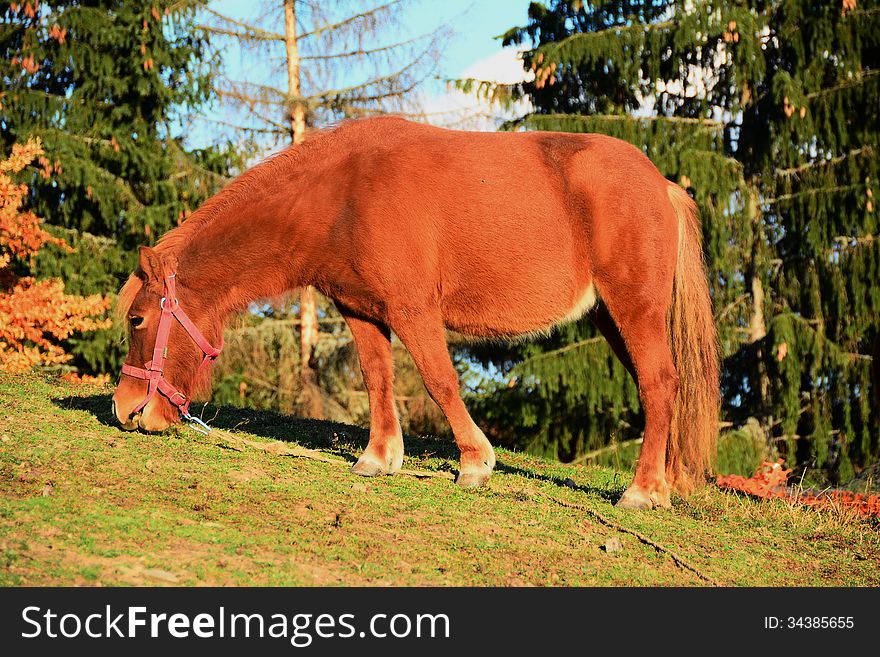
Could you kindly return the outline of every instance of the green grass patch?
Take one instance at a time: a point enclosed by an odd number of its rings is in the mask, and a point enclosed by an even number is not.
[[[253,448],[232,449],[223,438],[180,428],[158,435],[122,432],[115,427],[110,412],[110,390],[67,384],[43,377],[0,375],[0,585],[552,585],[679,586],[702,585],[706,582],[662,552],[568,504],[585,507],[670,549],[712,580],[731,585],[880,585],[880,542],[876,524],[829,510],[799,509],[781,502],[757,501],[709,487],[663,511],[622,512],[612,507],[632,475],[607,467],[562,464],[499,449],[497,471],[486,488],[463,491],[446,479],[401,476],[362,480],[341,465],[277,455]],[[203,414],[213,425],[252,441],[284,441],[352,463],[368,441],[365,429],[242,409],[208,407]],[[405,468],[454,472],[458,456],[452,442],[408,436]],[[614,535],[622,541],[623,551],[607,553],[603,545]]]

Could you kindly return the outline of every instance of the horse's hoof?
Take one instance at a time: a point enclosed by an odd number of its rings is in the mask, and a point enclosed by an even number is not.
[[[361,476],[370,477],[374,477],[390,473],[389,469],[373,459],[362,456],[350,469],[350,472]]]
[[[618,508],[624,509],[647,510],[654,508],[654,505],[651,499],[643,490],[634,488],[629,488],[615,505]]]
[[[649,510],[660,507],[665,508],[671,507],[671,502],[668,493],[664,493],[657,491],[649,494],[643,489],[632,485],[623,495],[619,501],[614,505],[618,508],[640,510]]]
[[[485,470],[471,470],[460,472],[459,473],[455,481],[457,485],[463,488],[474,488],[486,485],[492,473],[491,469]]]

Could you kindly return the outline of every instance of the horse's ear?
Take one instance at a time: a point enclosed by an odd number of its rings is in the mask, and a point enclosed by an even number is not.
[[[161,256],[152,248],[142,245],[139,249],[139,273],[146,282],[157,282],[164,280],[164,267]]]

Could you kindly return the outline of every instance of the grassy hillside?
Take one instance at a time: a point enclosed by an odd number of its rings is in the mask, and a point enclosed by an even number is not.
[[[708,488],[668,511],[621,512],[611,506],[628,483],[631,474],[597,467],[567,466],[499,449],[499,466],[487,489],[461,491],[447,478],[400,476],[368,480],[349,474],[346,468],[366,442],[366,431],[351,426],[299,420],[263,412],[221,409],[212,424],[227,431],[204,436],[183,427],[162,435],[120,432],[110,421],[110,390],[69,386],[52,379],[0,375],[0,585],[166,585],[709,585],[880,585],[880,537],[877,524],[830,512],[792,508],[782,502],[758,502]],[[441,473],[455,470],[455,449],[449,443],[410,437],[405,468]],[[293,457],[280,453],[295,445],[319,450],[334,463]]]

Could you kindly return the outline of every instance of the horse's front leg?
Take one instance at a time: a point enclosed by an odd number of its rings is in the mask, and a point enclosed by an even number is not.
[[[493,448],[483,433],[472,420],[460,396],[458,376],[452,363],[445,338],[444,329],[439,308],[401,308],[389,318],[395,332],[409,351],[422,377],[428,392],[444,413],[451,427],[461,454],[459,473],[455,483],[463,487],[472,487],[484,485],[491,475],[496,461]]]
[[[369,397],[370,417],[370,436],[368,446],[352,468],[351,472],[365,476],[375,476],[383,474],[393,474],[401,469],[404,452],[402,433],[393,395],[393,363],[389,330],[387,326],[358,317],[339,307],[352,333],[358,354],[364,383]]]

